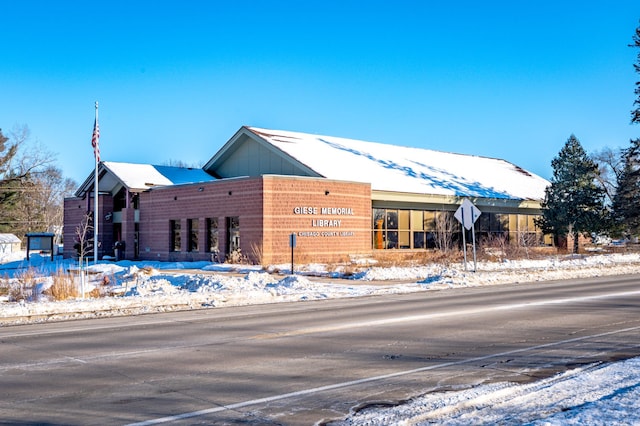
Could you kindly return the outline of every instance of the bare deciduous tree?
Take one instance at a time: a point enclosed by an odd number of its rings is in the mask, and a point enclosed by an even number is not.
[[[82,298],[84,298],[85,292],[85,275],[83,267],[86,257],[93,252],[94,241],[93,238],[93,219],[91,213],[88,213],[83,216],[82,222],[75,228],[76,241],[75,247],[77,251],[78,255],[79,273],[80,277]]]
[[[88,213],[83,216],[81,223],[76,227],[75,232],[76,239],[74,247],[77,249],[79,264],[83,265],[85,259],[89,254],[93,252],[93,247],[94,243],[93,238],[93,221],[91,213]]]
[[[598,172],[596,179],[600,186],[604,189],[607,202],[607,206],[611,204],[616,192],[617,181],[624,167],[623,152],[622,148],[614,149],[606,147],[601,150],[595,152],[590,155],[591,159],[598,165]]]
[[[63,178],[61,170],[54,166],[55,156],[41,146],[38,142],[29,143],[30,133],[27,126],[17,126],[9,133],[9,137],[5,137],[0,130],[0,231],[9,232],[22,235],[28,232],[41,231],[52,232],[60,236],[63,222],[63,203],[64,197],[70,195],[76,185],[72,180]]]
[[[453,236],[456,229],[457,222],[452,212],[446,211],[441,211],[436,213],[435,224],[435,244],[437,248],[445,252],[451,251],[454,247],[454,241]]]

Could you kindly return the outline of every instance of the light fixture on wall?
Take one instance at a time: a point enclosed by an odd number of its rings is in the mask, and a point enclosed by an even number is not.
[[[231,196],[232,195],[232,191],[228,191],[228,195]]]
[[[199,187],[198,190],[198,192],[203,192],[204,191],[204,187]]]
[[[330,191],[329,190],[325,190],[325,195],[329,195],[330,193]]]

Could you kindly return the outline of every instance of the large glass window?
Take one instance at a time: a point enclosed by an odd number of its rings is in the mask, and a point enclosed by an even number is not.
[[[240,221],[239,217],[227,217],[227,231],[229,240],[227,247],[227,254],[233,253],[240,249]]]
[[[199,249],[199,219],[188,219],[187,223],[188,229],[189,239],[189,243],[188,252],[197,252]]]
[[[177,252],[181,251],[181,225],[180,220],[170,220],[170,239],[171,237],[170,246],[170,251]]]
[[[219,250],[219,243],[218,239],[219,237],[218,222],[218,218],[208,218],[206,221],[207,246],[207,251],[211,253],[217,253]]]
[[[452,248],[459,244],[460,225],[453,216],[454,211],[440,211],[373,208],[372,241],[374,249],[429,249],[433,248],[448,249]],[[484,212],[478,219],[476,223],[476,238],[480,241],[485,238],[505,238],[514,243],[531,245],[543,240],[540,230],[535,226],[534,220],[536,215],[496,213],[488,213]]]

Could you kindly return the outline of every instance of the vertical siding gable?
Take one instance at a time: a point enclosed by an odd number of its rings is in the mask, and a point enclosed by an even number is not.
[[[250,138],[244,138],[237,141],[235,149],[217,169],[217,174],[223,177],[254,176],[269,174],[287,175],[310,176],[307,172],[290,160],[264,145]]]

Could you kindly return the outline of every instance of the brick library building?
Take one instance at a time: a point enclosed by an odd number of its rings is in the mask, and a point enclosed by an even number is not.
[[[64,206],[64,257],[76,257],[84,223],[97,223],[97,257],[101,259],[167,261],[213,261],[238,260],[264,264],[287,263],[291,258],[291,243],[295,241],[295,255],[299,262],[339,262],[354,256],[371,256],[376,250],[434,250],[439,248],[441,234],[461,235],[461,228],[452,217],[464,199],[470,200],[481,212],[475,225],[476,238],[498,236],[514,243],[543,244],[543,236],[534,224],[548,181],[505,160],[492,158],[295,132],[241,127],[201,169],[104,161],[99,163],[97,192],[93,171]],[[98,212],[94,213],[96,191],[98,195]]]

